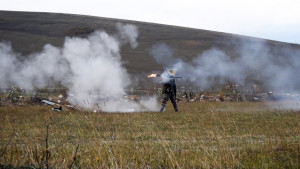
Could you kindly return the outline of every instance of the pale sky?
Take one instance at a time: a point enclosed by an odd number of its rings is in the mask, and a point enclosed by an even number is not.
[[[149,22],[188,27],[236,34],[256,37],[292,43],[300,44],[300,0],[147,0],[59,0],[0,0],[0,10],[27,11],[46,12],[69,13],[123,19]]]

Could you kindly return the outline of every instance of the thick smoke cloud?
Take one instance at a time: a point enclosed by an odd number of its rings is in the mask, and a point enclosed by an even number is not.
[[[203,52],[195,57],[192,61],[188,63],[174,57],[173,49],[169,48],[166,44],[162,44],[154,45],[150,53],[151,53],[156,61],[161,64],[167,69],[174,69],[178,74],[184,76],[183,80],[190,82],[199,89],[208,89],[216,85],[221,85],[225,84],[229,81],[234,82],[244,89],[258,82],[266,88],[269,92],[273,92],[274,97],[280,98],[281,102],[271,103],[268,104],[271,108],[289,110],[300,110],[300,72],[300,50],[288,47],[274,48],[267,45],[264,41],[259,42],[241,41],[233,42],[233,47],[235,44],[235,49],[239,57],[231,57],[221,50],[216,48],[212,48]]]
[[[143,100],[140,104],[124,99],[123,95],[126,94],[124,89],[130,84],[129,76],[126,69],[122,65],[120,52],[121,46],[129,43],[133,49],[139,45],[136,40],[138,36],[138,30],[136,26],[132,25],[126,25],[118,23],[116,28],[118,32],[114,35],[110,35],[103,31],[97,31],[93,33],[86,38],[70,37],[66,38],[62,48],[58,48],[51,45],[45,45],[42,52],[27,57],[28,59],[24,60],[24,56],[14,53],[9,43],[0,43],[0,79],[0,87],[5,88],[15,85],[27,89],[32,89],[36,87],[43,87],[48,86],[51,82],[60,83],[68,88],[70,102],[87,109],[100,109],[106,112],[125,112],[148,111],[154,111],[158,110],[156,99],[151,97],[149,100]],[[145,106],[145,103],[154,105],[151,107]]]
[[[185,80],[192,82],[195,85],[202,89],[206,89],[217,84],[224,84],[229,80],[241,85],[246,85],[249,83],[249,79],[263,83],[270,91],[281,92],[290,92],[299,91],[300,83],[300,75],[298,71],[300,70],[300,50],[292,49],[285,47],[278,49],[271,48],[263,41],[260,42],[241,41],[233,43],[239,46],[236,51],[239,57],[232,57],[228,55],[222,50],[215,48],[210,49],[203,52],[196,57],[192,61],[188,63],[174,57],[173,49],[169,48],[166,44],[162,44],[154,45],[150,53],[151,53],[156,61],[161,64],[167,69],[175,69],[178,74],[183,75]]]

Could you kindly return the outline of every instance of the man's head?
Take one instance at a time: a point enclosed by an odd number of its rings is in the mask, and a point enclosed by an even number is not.
[[[175,76],[175,70],[171,69],[169,71],[168,69],[168,73],[172,76]]]

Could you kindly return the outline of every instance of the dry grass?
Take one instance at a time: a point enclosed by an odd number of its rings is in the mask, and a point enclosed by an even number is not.
[[[109,114],[72,111],[54,112],[47,106],[0,107],[0,167],[19,167],[46,168],[45,150],[46,125],[50,125],[49,132],[49,146],[50,156],[48,164],[52,168],[69,168],[72,163],[72,168],[299,168],[300,150],[300,129],[299,122],[300,116],[299,112],[270,110],[262,103],[191,103],[187,104],[179,104],[180,112],[175,113],[168,103],[166,112],[160,113]],[[78,153],[74,152],[79,144]]]

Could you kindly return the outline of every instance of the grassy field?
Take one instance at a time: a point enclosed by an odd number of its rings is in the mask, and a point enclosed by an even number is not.
[[[166,111],[162,113],[156,112],[124,114],[116,113],[112,114],[102,113],[81,112],[73,110],[66,110],[62,112],[52,112],[48,106],[0,107],[0,168],[22,167],[27,168],[81,168],[300,168],[300,113],[293,111],[269,110],[264,103],[214,103],[204,102],[202,103],[179,103],[180,112],[174,112],[169,102]],[[47,139],[48,148],[46,148],[46,137]],[[49,129],[47,138],[47,125]]]

